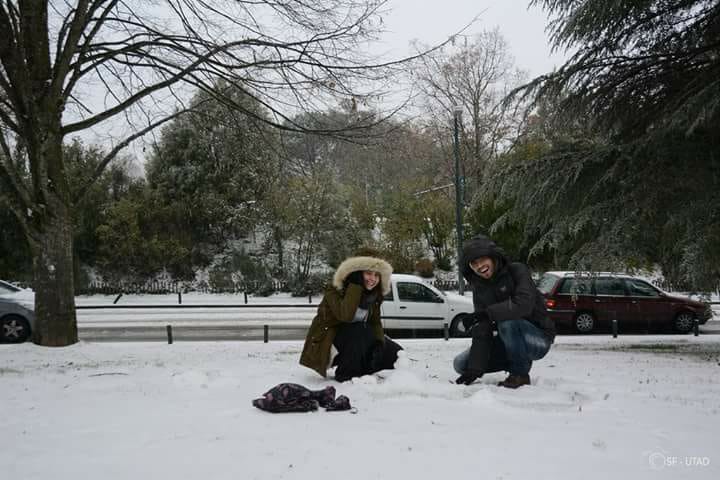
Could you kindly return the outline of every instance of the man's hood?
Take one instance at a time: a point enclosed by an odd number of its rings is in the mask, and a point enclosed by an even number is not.
[[[463,256],[462,273],[466,280],[471,281],[475,278],[479,278],[469,266],[470,262],[481,257],[492,257],[495,261],[495,267],[493,276],[508,263],[507,257],[502,249],[496,245],[494,241],[485,235],[479,234],[464,242],[463,247]]]

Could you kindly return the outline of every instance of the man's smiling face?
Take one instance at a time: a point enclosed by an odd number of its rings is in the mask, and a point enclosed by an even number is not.
[[[476,274],[482,278],[486,279],[490,279],[494,272],[494,260],[490,257],[480,257],[475,259],[469,263],[470,267]]]

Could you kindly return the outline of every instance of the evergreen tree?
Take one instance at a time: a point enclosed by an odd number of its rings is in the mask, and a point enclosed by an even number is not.
[[[533,252],[565,249],[570,261],[559,267],[616,269],[659,263],[670,280],[681,281],[690,287],[714,287],[720,280],[720,160],[720,89],[720,3],[702,0],[672,2],[663,0],[606,2],[598,0],[537,0],[554,18],[550,28],[555,46],[576,51],[558,71],[537,78],[515,94],[534,97],[537,117],[518,145],[537,142],[545,145],[533,158],[509,160],[496,168],[488,184],[488,194],[514,206],[510,217],[523,222],[526,239],[533,239]]]
[[[160,239],[172,237],[188,253],[186,274],[190,274],[192,266],[207,266],[214,255],[223,250],[227,242],[247,234],[258,221],[256,204],[266,195],[269,179],[277,173],[276,155],[273,151],[274,135],[266,125],[254,119],[268,115],[258,102],[240,90],[220,82],[216,86],[217,94],[198,92],[192,101],[192,112],[180,116],[163,129],[161,137],[145,167],[150,195],[154,204],[153,224],[148,233]],[[242,105],[245,112],[253,112],[251,116],[216,101],[215,96],[231,98],[234,103]]]

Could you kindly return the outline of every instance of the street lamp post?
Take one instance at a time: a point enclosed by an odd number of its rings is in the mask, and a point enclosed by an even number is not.
[[[454,146],[455,168],[456,215],[457,249],[458,285],[458,294],[464,295],[464,281],[462,273],[463,268],[462,261],[463,223],[462,225],[462,184],[460,172],[459,132],[459,119],[462,112],[462,107],[458,105],[453,107],[454,119]]]

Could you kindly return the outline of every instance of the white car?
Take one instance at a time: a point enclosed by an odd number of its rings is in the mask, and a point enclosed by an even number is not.
[[[463,316],[473,312],[473,305],[472,300],[450,292],[443,292],[425,282],[419,276],[400,274],[392,274],[392,291],[386,295],[382,304],[381,313],[384,329],[443,330],[446,323],[449,327],[451,336],[463,336],[464,329],[461,322]]]
[[[34,293],[29,289],[21,289],[12,284],[0,280],[0,342],[19,343],[28,339],[31,334],[34,323]]]

